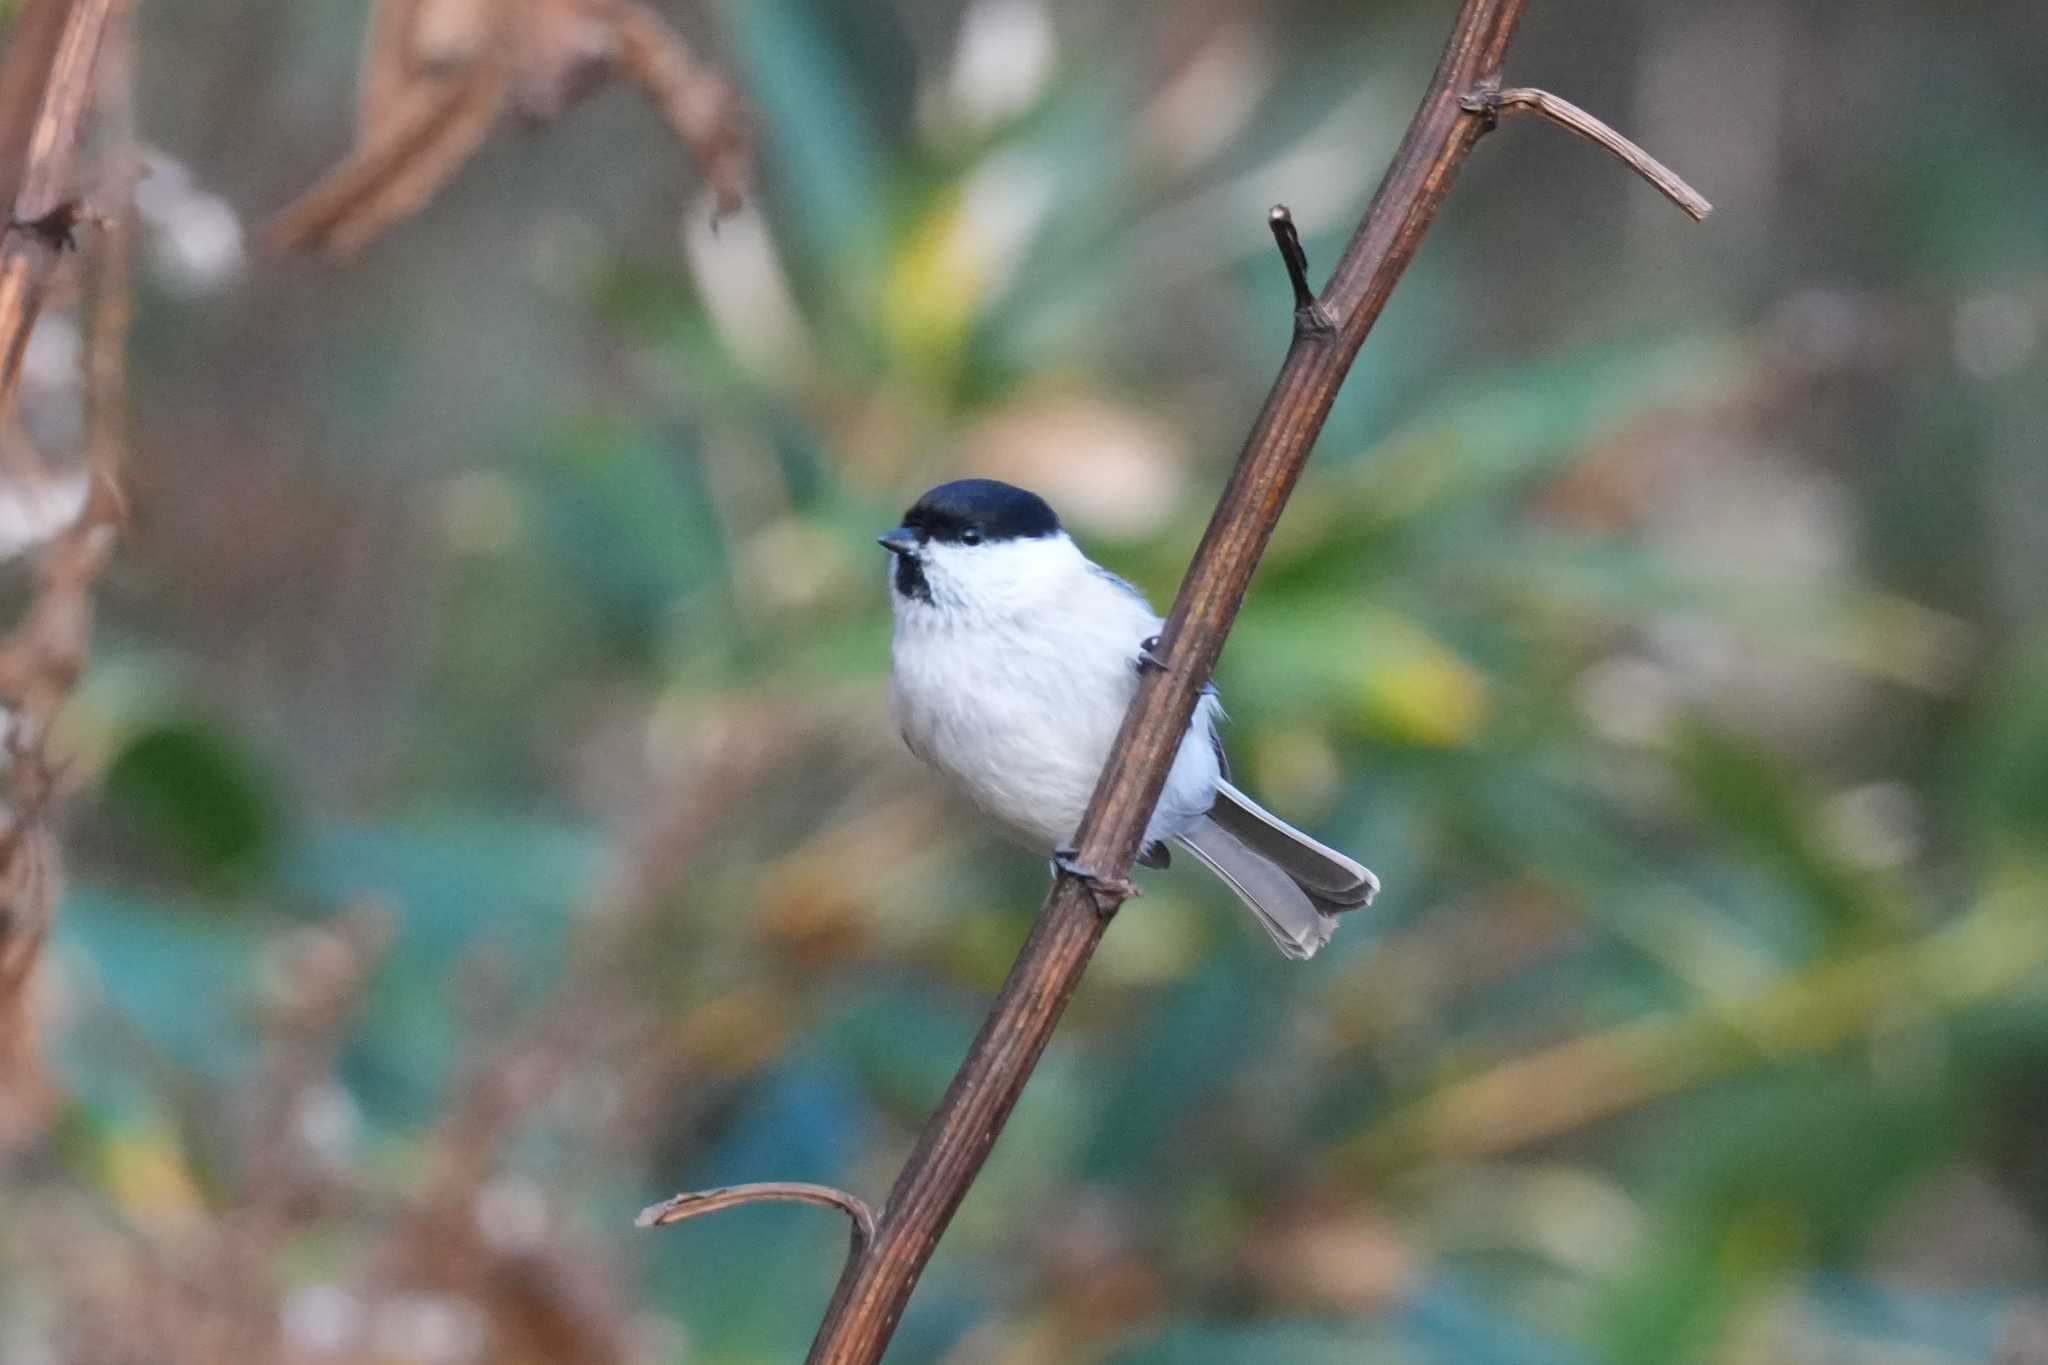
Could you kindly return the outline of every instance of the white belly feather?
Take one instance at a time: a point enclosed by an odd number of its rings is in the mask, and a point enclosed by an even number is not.
[[[951,779],[976,806],[1036,849],[1069,847],[1139,679],[1133,663],[1143,640],[1159,631],[1160,621],[1140,600],[1075,555],[1076,571],[1061,576],[1056,590],[993,613],[934,610],[930,604],[898,599],[893,653],[892,712],[908,747]],[[1148,844],[1185,830],[1212,805],[1220,772],[1211,737],[1217,709],[1214,695],[1203,696],[1147,833]]]

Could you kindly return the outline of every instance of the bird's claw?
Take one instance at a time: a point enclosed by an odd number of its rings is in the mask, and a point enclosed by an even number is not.
[[[1140,673],[1148,669],[1166,672],[1169,666],[1156,653],[1160,645],[1160,636],[1154,635],[1141,642],[1134,664]]]
[[[1140,895],[1138,888],[1126,878],[1112,878],[1104,876],[1080,862],[1077,849],[1064,848],[1055,850],[1051,861],[1057,870],[1080,881],[1095,902],[1099,913],[1111,915],[1122,902]]]

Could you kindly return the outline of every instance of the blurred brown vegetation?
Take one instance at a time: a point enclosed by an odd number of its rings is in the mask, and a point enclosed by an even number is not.
[[[1359,209],[1443,34],[1444,6],[900,4],[240,6],[137,7],[133,324],[110,408],[103,302],[125,134],[104,114],[85,144],[81,221],[27,350],[0,511],[11,620],[34,623],[114,412],[131,435],[125,540],[99,579],[91,659],[52,734],[66,888],[24,1013],[48,1087],[13,1123],[0,1196],[0,1361],[783,1361],[807,1341],[844,1247],[836,1217],[789,1206],[637,1234],[632,1211],[671,1189],[782,1175],[880,1193],[947,1077],[1042,890],[1042,869],[947,809],[889,735],[880,698],[888,627],[871,534],[935,478],[973,470],[1041,488],[1096,552],[1161,599],[1175,581],[1287,332],[1262,212],[1288,200],[1321,264]],[[1117,923],[1064,1031],[915,1301],[892,1361],[2037,1360],[2048,1230],[2042,835],[2048,831],[2045,117],[2031,94],[2048,28],[2034,5],[1533,7],[1512,73],[1607,116],[1696,182],[1718,211],[1698,230],[1592,150],[1530,121],[1488,139],[1360,365],[1222,662],[1234,760],[1274,808],[1375,863],[1388,896],[1307,969],[1280,962],[1198,878],[1163,874]],[[45,69],[61,0],[19,0],[0,69],[0,174],[19,180],[22,71]],[[255,250],[249,238],[315,184],[352,206],[311,235],[352,260]],[[380,148],[356,85],[388,80],[402,194],[337,194]],[[745,93],[755,191],[731,208],[734,89]],[[701,87],[632,56],[636,22],[658,23]]]

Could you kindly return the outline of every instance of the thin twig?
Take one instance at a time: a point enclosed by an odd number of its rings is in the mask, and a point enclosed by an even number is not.
[[[1106,927],[1202,688],[1211,674],[1248,583],[1351,363],[1434,217],[1458,169],[1493,119],[1460,106],[1465,94],[1498,83],[1498,73],[1525,0],[1464,0],[1444,55],[1391,166],[1321,298],[1314,303],[1334,324],[1326,328],[1305,325],[1300,312],[1290,350],[1191,565],[1155,652],[1164,667],[1145,671],[1079,831],[1074,863],[1098,873],[1090,883],[1064,871],[1057,879],[979,1034],[891,1192],[871,1248],[848,1263],[810,1352],[811,1365],[873,1365],[882,1355],[925,1264],[1007,1120]]]
[[[485,60],[457,77],[427,81],[411,91],[398,111],[376,124],[362,147],[277,215],[264,232],[268,243],[282,249],[322,249],[344,257],[362,249],[390,226],[420,209],[482,144],[498,119],[508,77],[501,63]]]
[[[1464,106],[1468,111],[1490,115],[1525,112],[1543,117],[1607,150],[1667,197],[1697,223],[1712,211],[1712,205],[1683,179],[1634,142],[1582,108],[1558,96],[1539,89],[1520,87],[1493,91],[1482,90],[1468,97]]]
[[[29,137],[26,165],[0,253],[0,427],[4,425],[13,407],[29,336],[40,310],[43,291],[58,259],[60,247],[34,225],[50,222],[73,200],[72,169],[82,123],[93,96],[95,59],[111,15],[126,0],[76,0],[56,49],[40,110]]]
[[[265,1056],[251,1092],[253,1114],[248,1126],[242,1197],[234,1216],[242,1251],[255,1251],[266,1259],[294,1226],[294,1210],[314,1203],[305,1197],[319,1188],[318,1163],[309,1160],[300,1122],[306,1097],[330,1074],[351,1020],[359,1013],[391,946],[396,917],[379,903],[364,901],[349,906],[329,923],[302,929],[285,942],[280,971],[260,1002]]]
[[[23,0],[9,7],[4,47],[0,49],[0,204],[11,204],[18,194],[25,169],[31,133],[40,109],[57,49],[75,0]]]
[[[0,1139],[18,1139],[40,1122],[39,1106],[21,1101],[40,1087],[26,994],[59,899],[60,859],[44,815],[55,790],[56,771],[43,752],[44,740],[83,667],[93,621],[92,587],[112,552],[120,502],[116,489],[121,403],[104,391],[123,382],[121,358],[102,353],[126,337],[126,257],[101,262],[93,359],[86,378],[96,449],[88,455],[91,480],[82,508],[42,553],[37,565],[38,590],[18,625],[0,641],[0,710],[7,722],[4,770],[7,817],[0,829],[0,1096],[11,1097],[8,1113],[0,1113]],[[106,34],[126,20],[128,0],[75,0],[55,49],[0,259],[0,429],[6,426],[19,385],[21,364],[49,280],[77,215],[71,174],[84,117],[94,97],[96,60]],[[109,72],[118,113],[127,107],[130,67],[119,63]],[[113,213],[130,214],[129,183]],[[117,118],[114,141],[125,139],[128,126]],[[125,53],[123,38],[110,43]]]
[[[345,160],[279,213],[264,233],[271,246],[320,250],[338,258],[352,255],[425,206],[475,154],[509,108],[531,123],[549,123],[610,76],[638,86],[657,106],[669,128],[698,161],[723,214],[739,207],[746,187],[751,146],[736,87],[725,76],[697,62],[678,33],[656,12],[631,0],[471,0],[455,33],[437,31],[446,16],[413,0],[380,0],[372,12],[361,69],[357,147]]]
[[[751,137],[737,89],[721,72],[698,66],[674,29],[647,7],[628,0],[618,6],[614,19],[620,71],[653,99],[672,132],[692,152],[715,196],[716,212],[722,216],[737,211],[746,196],[751,158]]]
[[[1268,221],[1288,274],[1294,297],[1297,325],[1317,330],[1328,330],[1334,328],[1334,321],[1318,302],[1308,279],[1308,264],[1305,250],[1290,211],[1286,205],[1276,205],[1269,212]]]
[[[837,1208],[852,1220],[853,1257],[863,1254],[876,1235],[877,1223],[873,1209],[858,1197],[832,1187],[806,1182],[758,1182],[680,1194],[642,1210],[634,1222],[640,1228],[663,1226],[752,1202],[798,1202]]]
[[[134,28],[124,15],[111,24],[101,46],[99,107],[100,139],[98,214],[102,227],[99,249],[91,261],[91,312],[86,359],[86,467],[92,479],[114,496],[115,510],[126,511],[121,472],[127,445],[127,353],[133,318],[132,282],[136,233],[134,198],[142,169],[134,106]]]

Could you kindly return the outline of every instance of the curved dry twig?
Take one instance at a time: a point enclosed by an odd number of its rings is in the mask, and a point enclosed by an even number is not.
[[[634,1222],[641,1228],[664,1226],[752,1202],[797,1202],[835,1208],[846,1214],[852,1223],[853,1257],[861,1256],[877,1234],[877,1218],[869,1205],[855,1195],[827,1186],[806,1182],[758,1182],[684,1193],[643,1209]]]
[[[282,249],[319,250],[339,259],[351,256],[424,207],[476,153],[509,110],[531,125],[552,121],[610,76],[634,84],[653,100],[670,129],[698,161],[723,213],[737,208],[746,188],[751,147],[737,89],[726,76],[698,62],[672,25],[636,0],[479,0],[458,10],[407,0],[379,0],[372,13],[361,67],[357,147],[344,161],[280,212],[266,230],[266,240]]]
[[[1538,88],[1521,87],[1479,91],[1462,102],[1467,111],[1494,117],[1502,113],[1528,112],[1543,117],[1607,150],[1673,202],[1697,223],[1712,211],[1712,204],[1678,175],[1630,139],[1585,110],[1563,98]]]

